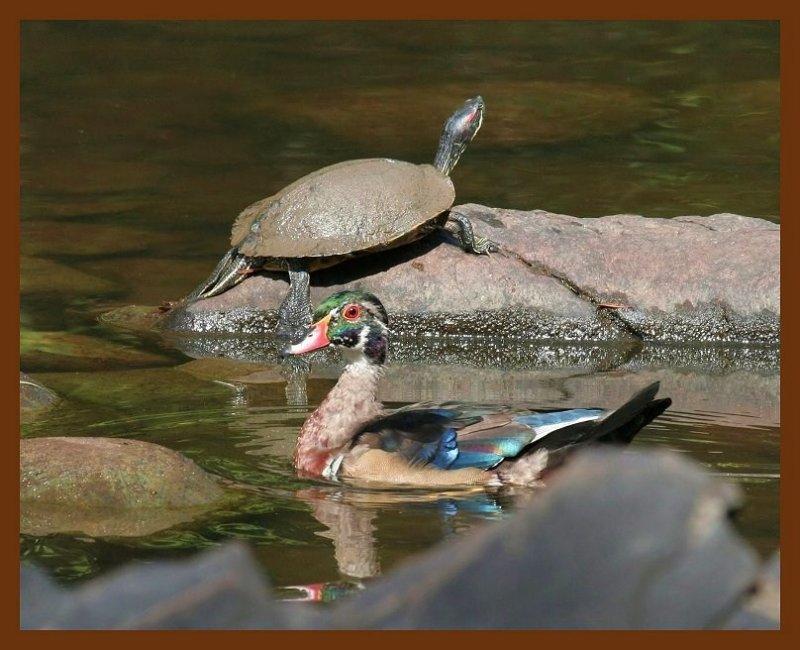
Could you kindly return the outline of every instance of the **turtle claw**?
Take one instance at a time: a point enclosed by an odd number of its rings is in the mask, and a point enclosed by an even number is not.
[[[467,217],[459,213],[451,211],[448,217],[448,222],[452,228],[444,228],[455,235],[463,249],[467,252],[480,255],[486,255],[500,250],[498,245],[487,238],[475,235],[471,221]]]
[[[475,236],[471,252],[482,255],[487,255],[491,253],[497,252],[501,249],[498,244],[486,238],[477,236]]]
[[[172,310],[176,306],[177,302],[175,301],[170,301],[164,300],[156,309],[161,313],[166,313]]]

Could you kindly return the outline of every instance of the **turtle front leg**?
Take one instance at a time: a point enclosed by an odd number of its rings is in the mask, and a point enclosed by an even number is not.
[[[277,337],[291,341],[301,335],[312,320],[312,313],[310,297],[310,276],[304,265],[296,260],[287,260],[290,286],[287,294],[278,309],[278,321],[276,331]]]
[[[498,251],[499,248],[497,244],[486,238],[475,235],[471,221],[464,215],[451,211],[444,227],[458,239],[460,244],[465,251],[476,254],[487,254]],[[453,228],[447,228],[450,224]]]
[[[287,260],[290,284],[289,291],[279,307],[276,334],[278,338],[291,342],[301,338],[312,321],[312,311],[310,297],[310,276],[303,264],[294,260]],[[287,404],[294,406],[307,405],[307,388],[306,383],[310,368],[308,360],[295,356],[290,356],[282,360],[282,373],[287,380],[286,389]]]

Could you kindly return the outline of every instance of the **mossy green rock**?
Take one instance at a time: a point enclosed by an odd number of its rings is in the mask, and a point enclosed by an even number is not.
[[[218,482],[188,458],[170,449],[143,441],[123,439],[83,437],[48,437],[22,440],[20,444],[20,499],[22,503],[35,503],[87,508],[180,508],[209,505],[221,501],[226,493]]]
[[[126,305],[121,307],[115,308],[103,313],[99,317],[99,321],[103,324],[122,329],[133,331],[148,331],[153,329],[161,320],[163,313],[158,307],[143,305]]]
[[[187,521],[229,501],[230,497],[217,480],[183,455],[161,446],[137,440],[77,437],[23,439],[20,444],[20,485],[21,531],[26,534],[40,535],[58,532],[79,532],[96,536],[135,536],[148,534]]]

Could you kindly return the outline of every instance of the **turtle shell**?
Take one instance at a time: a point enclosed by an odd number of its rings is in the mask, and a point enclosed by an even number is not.
[[[423,227],[452,206],[456,194],[451,180],[431,165],[420,165],[389,159],[363,159],[343,162],[320,169],[295,181],[276,194],[250,205],[237,218],[232,229],[231,244],[246,256],[293,258],[349,256],[355,252],[388,248],[413,239],[412,233],[426,231]]]

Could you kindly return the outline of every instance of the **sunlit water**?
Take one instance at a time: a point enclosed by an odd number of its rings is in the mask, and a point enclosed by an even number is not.
[[[270,579],[283,596],[331,600],[428,547],[512,512],[520,494],[446,494],[373,492],[305,482],[295,478],[289,459],[299,424],[332,385],[334,374],[310,381],[308,407],[288,407],[280,379],[243,382],[199,367],[172,342],[100,326],[96,316],[114,306],[178,299],[205,276],[225,247],[230,222],[242,207],[318,167],[352,157],[393,156],[419,162],[431,160],[442,121],[465,97],[481,92],[488,106],[485,125],[453,173],[459,201],[587,216],[626,212],[657,216],[733,212],[778,220],[778,30],[774,24],[754,23],[441,23],[24,24],[22,42],[22,292],[23,368],[67,398],[54,412],[23,423],[23,435],[130,436],[184,452],[209,471],[253,489],[246,505],[142,537],[97,539],[70,535],[22,535],[22,553],[66,582],[86,578],[127,562],[179,557],[233,538],[249,540]],[[414,388],[388,377],[386,400],[398,403],[433,397],[568,406],[613,405],[619,396],[654,377],[677,393],[673,409],[638,436],[635,446],[666,446],[687,454],[742,485],[746,497],[738,528],[763,554],[778,546],[779,429],[777,363],[708,368],[643,367],[628,363],[609,369],[590,361],[560,367],[470,365],[468,351],[485,345],[477,340],[449,366],[416,364]],[[63,342],[42,353],[41,332],[89,335],[95,343],[67,354]],[[102,349],[102,342],[127,345],[128,354]]]

